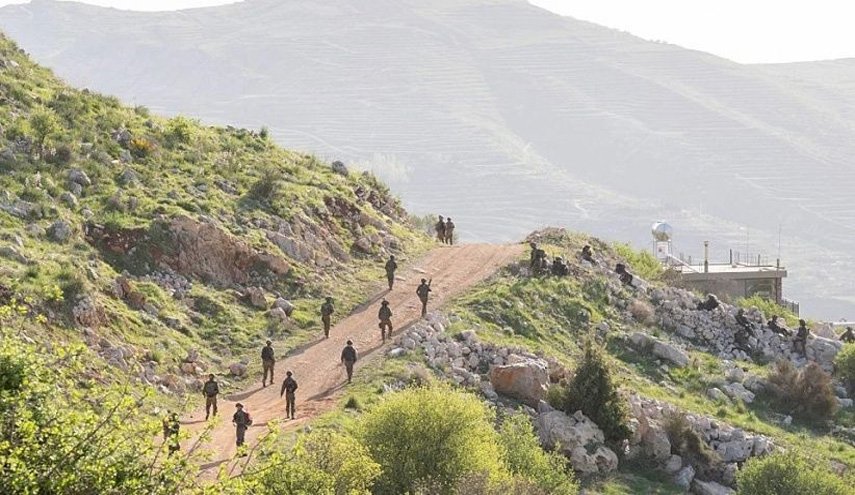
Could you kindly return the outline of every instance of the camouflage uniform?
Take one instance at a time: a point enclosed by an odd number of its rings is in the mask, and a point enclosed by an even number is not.
[[[280,397],[284,394],[286,401],[286,418],[290,417],[291,419],[295,419],[295,392],[298,388],[298,384],[289,373],[289,374],[283,382]]]
[[[351,383],[352,379],[354,365],[357,360],[357,353],[355,349],[350,342],[346,346],[342,351],[341,356],[341,360],[344,365],[346,369],[348,379],[348,383]]]
[[[390,292],[393,288],[395,277],[395,272],[398,267],[393,255],[386,263],[385,268],[388,284]]]
[[[167,444],[168,452],[170,456],[175,452],[180,450],[179,438],[180,424],[177,414],[173,413],[169,417],[164,419],[163,424],[163,431],[164,439]]]
[[[219,391],[218,383],[214,379],[209,379],[203,386],[203,394],[206,399],[206,415],[205,419],[207,420],[210,415],[211,409],[213,409],[213,415],[217,416],[217,398]]]
[[[450,244],[448,245],[453,245],[453,234],[455,227],[454,223],[452,222],[451,218],[448,218],[445,224],[444,237],[445,243]]]
[[[329,334],[331,325],[331,316],[334,311],[334,307],[331,300],[327,300],[321,307],[321,313],[324,330],[325,337],[329,338]]]
[[[439,216],[439,220],[434,227],[436,232],[437,240],[443,243],[445,242],[445,223],[443,219],[443,216]]]
[[[262,348],[261,356],[263,369],[263,387],[266,386],[268,373],[270,376],[270,383],[272,384],[274,380],[274,372],[275,362],[274,351],[271,345],[268,345]]]
[[[807,329],[806,324],[804,320],[800,320],[800,325],[798,329],[795,337],[793,343],[794,350],[799,351],[803,357],[806,357],[806,341],[809,334],[809,329]]]
[[[239,409],[233,416],[233,423],[236,427],[236,444],[238,448],[244,444],[245,440],[245,433],[247,429],[252,423],[250,415],[240,407]]]
[[[421,283],[417,288],[416,292],[422,304],[421,315],[423,317],[425,317],[427,312],[426,308],[428,303],[429,293],[431,292],[430,283],[427,283],[423,278]]]
[[[380,321],[379,326],[381,330],[381,337],[383,342],[387,341],[386,340],[386,331],[388,330],[389,335],[391,336],[393,330],[392,321],[391,323],[392,312],[389,307],[388,302],[384,301],[380,308],[378,313],[378,317]]]

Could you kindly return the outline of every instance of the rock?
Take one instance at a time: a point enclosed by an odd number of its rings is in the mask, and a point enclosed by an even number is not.
[[[260,287],[249,287],[244,294],[252,306],[261,309],[268,309],[268,302],[264,290]]]
[[[78,204],[78,198],[72,193],[67,191],[60,194],[60,200],[64,203],[70,208],[75,208]]]
[[[229,370],[232,375],[236,377],[241,377],[245,375],[247,371],[247,365],[243,363],[234,363],[229,366]]]
[[[736,492],[732,489],[711,481],[703,481],[695,479],[692,484],[692,492],[697,495],[734,495]]]
[[[90,328],[97,328],[107,321],[106,315],[103,308],[99,305],[89,296],[85,296],[78,301],[72,309],[72,314],[75,321],[79,326]]]
[[[498,395],[495,391],[491,383],[487,381],[481,381],[479,386],[482,394],[489,400],[494,401],[498,400]]]
[[[288,316],[286,312],[282,308],[278,307],[274,307],[274,308],[270,310],[269,315],[272,319],[283,323],[288,321]]]
[[[682,467],[682,458],[678,455],[672,455],[664,464],[663,468],[666,473],[674,475],[680,471]]]
[[[689,489],[694,479],[695,474],[695,470],[691,465],[687,465],[681,469],[675,474],[674,479],[674,483],[685,490]]]
[[[660,341],[655,341],[653,345],[652,352],[655,356],[668,361],[678,366],[682,367],[688,365],[689,361],[688,355],[683,351],[669,344],[664,343]]]
[[[618,467],[618,460],[615,453],[603,445],[604,439],[603,432],[585,416],[578,412],[571,417],[560,411],[550,411],[538,415],[536,422],[537,429],[542,443],[545,447],[552,449],[559,449],[570,461],[574,469],[582,473],[604,473],[612,471]]]
[[[743,383],[744,387],[749,390],[756,394],[764,391],[766,387],[766,381],[762,378],[756,375],[752,374],[748,374],[745,379]]]
[[[644,452],[649,457],[659,462],[665,462],[671,457],[671,445],[667,434],[662,427],[657,424],[651,424],[650,427],[642,438],[641,444]]]
[[[738,367],[734,367],[727,370],[725,374],[726,379],[730,382],[740,382],[740,383],[744,381],[746,376],[745,371]]]
[[[16,262],[22,264],[26,265],[30,264],[30,260],[23,255],[13,246],[2,246],[0,249],[0,257],[8,259]]]
[[[755,398],[755,394],[745,388],[742,384],[737,382],[729,384],[723,387],[723,392],[735,400],[739,400],[747,404],[753,402]]]
[[[547,363],[540,359],[528,359],[523,362],[514,364],[494,366],[490,372],[490,381],[497,393],[515,398],[532,407],[536,407],[537,403],[546,396],[547,389],[549,382]]]
[[[637,348],[642,350],[648,347],[653,344],[654,340],[646,334],[639,332],[635,332],[630,335],[629,339],[633,346]]]
[[[128,187],[136,185],[140,182],[138,173],[129,167],[125,167],[118,177],[118,183],[123,186]]]
[[[47,233],[40,225],[33,223],[27,225],[25,229],[28,234],[32,237],[38,238],[43,236]]]
[[[65,243],[73,235],[72,227],[69,223],[63,220],[57,220],[48,228],[47,233],[50,240],[59,243]]]
[[[853,407],[853,399],[849,398],[839,398],[838,396],[837,400],[838,402],[838,406],[841,408],[849,408]]]
[[[714,401],[729,402],[728,396],[721,389],[713,387],[707,390],[707,396]]]
[[[285,312],[286,316],[290,317],[293,312],[295,308],[293,304],[289,301],[283,298],[279,297],[274,302],[274,307],[281,309]]]
[[[87,187],[92,185],[92,182],[88,176],[85,172],[79,169],[73,169],[69,171],[68,179],[70,183],[78,184],[83,187]]]
[[[415,341],[412,338],[408,337],[404,337],[401,341],[401,345],[405,348],[409,350],[415,349],[416,345]]]
[[[388,352],[388,356],[393,358],[397,358],[403,356],[407,354],[407,350],[403,348],[399,347],[396,347]]]

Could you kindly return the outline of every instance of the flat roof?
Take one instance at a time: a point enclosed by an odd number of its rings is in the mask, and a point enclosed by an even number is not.
[[[728,279],[766,279],[783,278],[787,277],[787,272],[785,268],[773,266],[755,266],[723,264],[710,264],[706,273],[703,266],[692,265],[691,268],[684,266],[677,266],[673,267],[684,279],[689,280]]]

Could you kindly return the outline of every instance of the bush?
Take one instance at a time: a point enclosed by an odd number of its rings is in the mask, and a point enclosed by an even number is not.
[[[842,349],[837,355],[835,359],[835,364],[837,372],[846,384],[850,393],[855,393],[855,344],[845,344]]]
[[[29,120],[29,126],[32,131],[35,142],[41,152],[47,139],[47,138],[61,130],[58,120],[54,112],[48,109],[40,109],[33,112]]]
[[[791,453],[785,453],[759,458],[755,458],[748,461],[743,469],[737,473],[737,483],[740,495],[844,495],[851,494],[852,490],[845,481],[829,472],[816,467],[816,463],[810,462]]]
[[[690,464],[696,467],[703,476],[710,478],[710,473],[702,472],[709,469],[714,470],[722,463],[717,455],[702,438],[699,433],[694,430],[684,414],[675,413],[666,418],[664,427],[672,447],[672,452],[679,455]]]
[[[475,396],[455,391],[447,386],[436,386],[429,388],[408,389],[389,396],[362,418],[361,437],[375,461],[381,465],[382,472],[374,488],[374,493],[396,495],[415,491],[419,486],[430,486],[435,493],[450,494],[459,480],[468,473],[484,473],[491,481],[502,476],[502,451],[499,437],[492,425],[493,413]]]
[[[818,364],[812,362],[798,371],[790,361],[780,361],[769,376],[767,390],[777,410],[808,421],[819,421],[828,419],[834,415],[838,406],[830,375],[823,370]]]
[[[620,396],[602,349],[590,341],[586,343],[584,356],[568,386],[566,401],[562,409],[570,415],[579,409],[603,430],[606,440],[615,446],[630,436],[628,409],[625,401]]]
[[[279,185],[280,175],[275,168],[270,167],[262,171],[262,175],[251,187],[249,193],[250,197],[261,202],[269,202],[273,200],[279,190]]]
[[[654,311],[650,303],[637,299],[632,301],[629,307],[630,313],[635,321],[644,324],[650,324],[653,320]]]
[[[271,459],[260,480],[262,493],[295,495],[299,494],[314,495],[330,494],[355,495],[369,494],[374,481],[380,474],[380,466],[371,459],[366,448],[352,437],[329,431],[317,431],[300,438],[293,451],[293,456],[286,464],[279,458]],[[283,464],[284,470],[276,464]]]
[[[567,471],[566,459],[559,453],[547,453],[541,447],[529,418],[520,414],[505,419],[500,429],[500,434],[505,453],[507,466],[510,471],[522,484],[531,485],[540,489],[542,493],[558,495],[574,495],[578,493],[578,487],[571,473]]]
[[[133,157],[142,159],[152,155],[156,145],[151,141],[145,138],[137,137],[133,137],[128,144],[128,149]]]
[[[638,275],[642,278],[649,281],[660,280],[664,273],[662,265],[653,255],[646,251],[637,251],[628,244],[620,243],[615,243],[613,247],[616,253],[625,260],[629,271]]]

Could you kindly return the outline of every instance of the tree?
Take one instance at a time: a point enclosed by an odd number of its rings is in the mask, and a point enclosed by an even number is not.
[[[506,474],[502,464],[503,453],[499,436],[492,425],[493,413],[477,397],[456,391],[447,386],[438,385],[429,388],[408,389],[391,395],[364,416],[361,426],[361,437],[372,457],[383,469],[374,488],[374,493],[396,495],[415,492],[418,487],[430,487],[430,493],[452,494],[456,483],[468,473],[482,473],[491,480],[498,480]]]
[[[541,447],[531,422],[525,415],[519,414],[507,418],[503,421],[499,432],[505,452],[505,457],[508,469],[515,476],[538,487],[545,493],[556,495],[576,495],[578,491],[578,486],[571,472],[567,470],[566,460],[560,453],[552,452],[545,452]]]
[[[855,344],[845,344],[842,349],[837,355],[835,359],[835,366],[840,376],[846,384],[850,393],[855,393]]]
[[[585,351],[584,356],[568,386],[563,408],[568,414],[572,414],[579,410],[598,425],[603,430],[606,440],[613,444],[618,444],[629,437],[631,432],[628,426],[629,418],[627,404],[618,392],[618,388],[612,377],[611,372],[602,349],[598,346],[589,341],[585,345]]]

